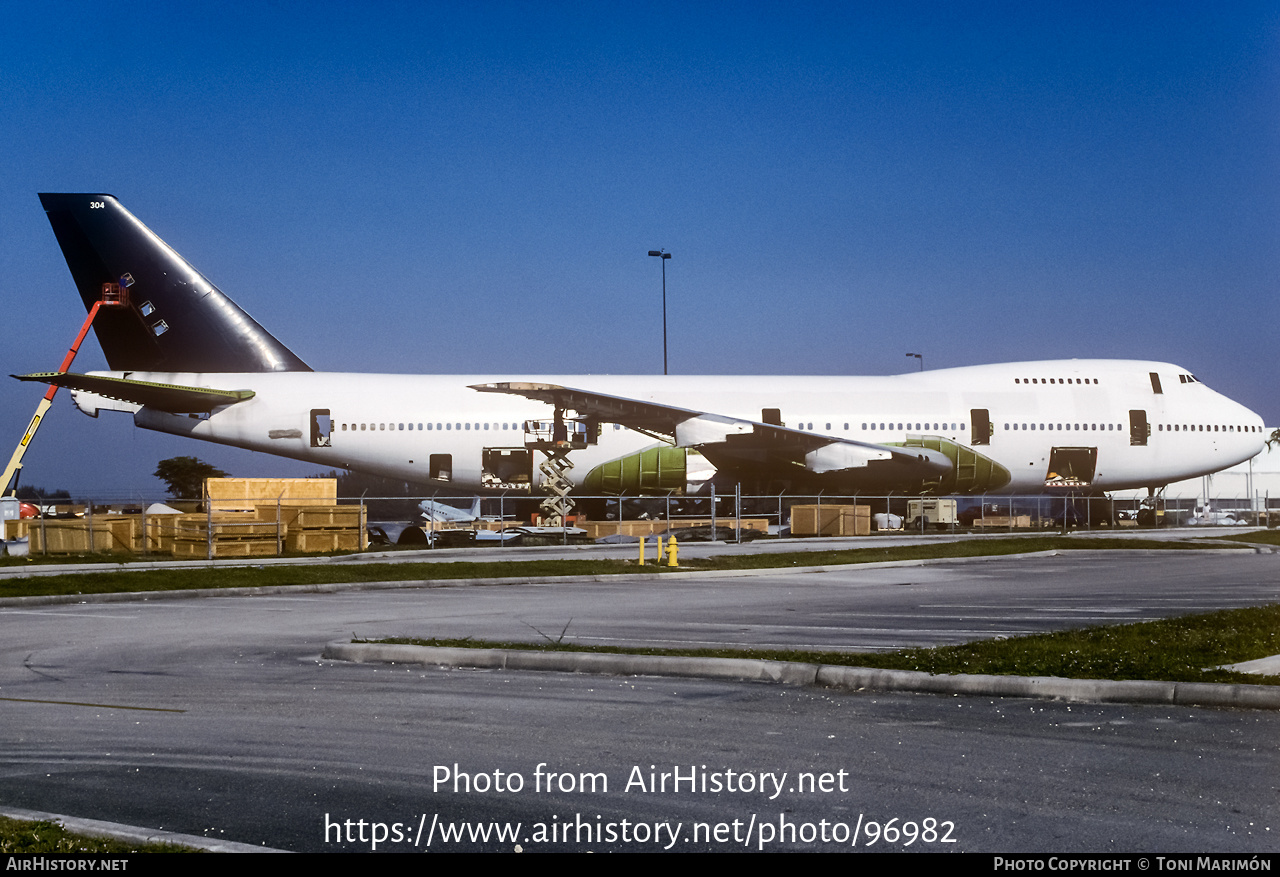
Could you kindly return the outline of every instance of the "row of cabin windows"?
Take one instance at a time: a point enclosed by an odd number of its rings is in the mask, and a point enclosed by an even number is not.
[[[1052,423],[1006,423],[1002,424],[1005,431],[1033,430],[1086,431],[1123,431],[1125,427],[1119,423],[1056,424]],[[862,431],[907,430],[923,431],[921,430],[946,431],[949,427],[951,432],[963,431],[967,428],[965,423],[886,423],[871,423],[865,422],[861,424]],[[1157,431],[1261,432],[1261,428],[1253,426],[1215,425],[1157,424]],[[799,430],[814,430],[814,422],[801,422],[795,427]],[[833,423],[827,422],[824,429],[831,432]],[[842,425],[846,432],[851,428],[847,421]]]
[[[424,423],[416,423],[416,429],[420,431],[445,430],[491,430],[520,430],[520,423],[474,423]],[[341,431],[396,431],[415,430],[415,423],[341,423]]]
[[[1157,424],[1157,431],[1195,431],[1204,432],[1208,431],[1215,432],[1262,432],[1261,427],[1251,426],[1222,425],[1218,424],[1209,425],[1203,424],[1173,424],[1169,425]]]
[[[1109,430],[1124,430],[1123,424],[1066,424],[1004,423],[1004,429],[1012,431],[1023,430],[1055,430],[1096,431],[1102,429]],[[1157,424],[1157,431],[1242,432],[1260,432],[1262,428],[1231,425],[1179,424]]]
[[[909,430],[947,430],[949,425],[951,432],[965,431],[966,423],[883,423],[865,422],[861,424],[862,431]],[[1004,423],[1004,431],[1028,430],[1124,430],[1123,424],[1069,424]],[[416,423],[416,429],[420,431],[443,430],[520,430],[520,423],[478,423]],[[1157,424],[1157,431],[1261,432],[1261,427],[1228,425],[1215,425]],[[415,431],[415,423],[341,423],[341,431]],[[814,422],[803,422],[796,425],[798,430],[814,430]],[[842,425],[845,431],[850,430],[850,424],[846,422]],[[826,422],[825,427],[829,432],[832,428],[832,423]],[[615,431],[623,427],[619,424],[614,424]]]
[[[886,430],[914,430],[918,431],[931,429],[935,431],[950,429],[953,433],[958,430],[963,431],[967,428],[964,423],[936,423],[897,423],[895,428],[895,423],[873,423],[863,422],[860,427],[863,431]],[[796,429],[804,431],[810,431],[814,429],[814,422],[801,422],[796,425]],[[831,431],[833,426],[832,422],[826,422],[824,430]],[[850,430],[851,423],[845,422],[842,427],[846,431]]]
[[[1028,430],[1046,430],[1073,431],[1123,430],[1123,425],[1110,423],[1104,424],[1092,423],[1060,424],[1012,423],[1005,423],[1003,428],[1007,431]]]
[[[1080,378],[1069,379],[1057,378],[1033,378],[1029,379],[1025,378],[1014,378],[1015,384],[1073,384],[1091,384],[1096,385],[1099,383],[1098,379]]]

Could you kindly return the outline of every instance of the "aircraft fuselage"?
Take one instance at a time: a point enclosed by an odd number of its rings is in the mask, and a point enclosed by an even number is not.
[[[1168,363],[1113,360],[1064,360],[976,366],[881,377],[557,376],[429,376],[307,372],[225,374],[102,372],[135,380],[227,389],[252,388],[255,397],[200,417],[171,414],[73,392],[83,410],[111,406],[134,411],[138,426],[317,463],[321,467],[367,471],[398,479],[460,490],[502,490],[504,485],[485,472],[485,451],[524,448],[524,422],[551,420],[551,406],[524,398],[475,392],[471,385],[517,380],[564,384],[608,394],[761,421],[767,409],[777,409],[783,425],[808,432],[878,444],[900,443],[912,436],[937,436],[972,449],[1005,467],[1011,476],[1001,493],[1033,493],[1050,488],[1065,451],[1091,461],[1090,491],[1154,487],[1226,468],[1258,454],[1266,437],[1258,415],[1196,381],[1188,370]],[[579,472],[657,444],[650,436],[606,422],[596,444],[570,454]],[[529,485],[538,485],[536,468]]]

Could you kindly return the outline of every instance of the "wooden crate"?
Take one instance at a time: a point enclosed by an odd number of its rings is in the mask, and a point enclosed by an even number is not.
[[[363,522],[361,507],[356,505],[300,506],[283,506],[279,507],[279,516],[282,523],[288,525],[290,529],[326,530],[337,529],[358,529]],[[275,523],[278,508],[273,504],[264,504],[257,507],[255,517],[258,521]]]
[[[824,504],[820,505],[795,505],[791,507],[791,536],[863,536],[870,535],[871,519],[871,508],[866,505],[845,505]]]
[[[291,551],[310,553],[324,553],[338,551],[355,551],[361,549],[361,531],[354,529],[341,529],[339,530],[291,530],[287,533],[285,543],[287,549]]]
[[[1031,527],[1030,515],[1019,515],[1015,516],[989,516],[973,520],[974,528],[1027,528]]]
[[[336,506],[337,491],[335,478],[208,478],[205,483],[205,494],[214,513],[225,511],[243,511],[254,512],[257,507],[268,505],[274,507],[278,500],[281,505],[300,506],[314,505],[325,506]]]
[[[278,552],[274,537],[269,540],[253,540],[215,541],[213,548],[213,557],[241,557],[274,556]],[[173,544],[173,557],[178,558],[208,558],[208,546],[207,542],[178,541]]]
[[[132,552],[140,543],[140,524],[137,517],[118,515],[96,515],[91,520],[87,518],[65,519],[45,519],[42,532],[41,522],[37,520],[26,522],[31,554],[63,554]]]

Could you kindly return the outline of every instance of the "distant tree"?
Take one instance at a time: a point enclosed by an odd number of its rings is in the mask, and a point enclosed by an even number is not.
[[[1270,450],[1272,444],[1280,444],[1280,427],[1272,432],[1269,438],[1267,439],[1266,444],[1267,449]]]
[[[175,499],[198,499],[202,497],[203,483],[206,478],[228,477],[229,473],[191,456],[181,456],[160,461],[154,474],[168,485],[168,491]]]
[[[34,486],[22,486],[17,489],[16,494],[17,498],[23,500],[47,501],[49,500],[70,499],[70,494],[66,489],[48,490]]]

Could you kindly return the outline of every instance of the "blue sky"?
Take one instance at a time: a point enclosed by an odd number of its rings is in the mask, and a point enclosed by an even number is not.
[[[1280,7],[1266,3],[999,4],[315,3],[6,3],[0,66],[5,173],[0,174],[0,269],[6,373],[54,369],[84,317],[36,192],[110,192],[312,366],[324,370],[445,373],[661,373],[660,265],[646,251],[667,248],[671,372],[698,374],[890,374],[914,367],[904,353],[923,351],[927,368],[1040,358],[1097,357],[1171,360],[1279,424],[1273,361],[1280,270]],[[62,393],[28,461],[24,483],[101,493],[156,492],[155,460],[192,453],[240,475],[305,474],[315,467],[136,431],[125,416],[83,417]],[[38,386],[0,381],[0,434],[6,458],[40,396]],[[91,340],[76,368],[105,367]]]

